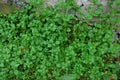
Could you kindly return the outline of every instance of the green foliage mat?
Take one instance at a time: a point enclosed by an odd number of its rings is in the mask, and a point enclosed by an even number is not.
[[[120,68],[120,62],[114,59],[119,56],[118,52],[120,49],[119,45],[115,42],[113,42],[113,27],[108,20],[110,20],[110,18],[108,17],[101,20],[101,23],[94,23],[91,27],[88,23],[78,19],[78,18],[70,14],[66,14],[64,15],[53,9],[42,9],[40,15],[36,13],[36,12],[32,6],[26,6],[26,7],[23,11],[12,14],[6,15],[0,15],[0,70],[0,80],[110,80],[112,79],[117,80],[119,76],[117,73],[119,72]]]

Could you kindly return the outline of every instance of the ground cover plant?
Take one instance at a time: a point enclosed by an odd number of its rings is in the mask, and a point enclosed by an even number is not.
[[[120,54],[120,49],[119,38],[114,36],[117,36],[114,31],[116,27],[118,28],[120,25],[119,21],[120,13],[113,8],[111,8],[109,13],[104,15],[101,8],[95,10],[90,13],[83,15],[80,9],[75,5],[73,0],[73,2],[68,1],[67,3],[63,3],[59,5],[56,5],[56,8],[52,8],[50,7],[41,9],[40,11],[36,10],[36,6],[31,5],[27,5],[23,11],[17,12],[5,15],[0,13],[0,70],[0,80],[120,80],[120,62],[119,58]],[[91,23],[91,19],[96,16],[99,22]],[[72,9],[76,11],[80,14],[79,18],[77,15],[70,13]],[[116,0],[113,4],[119,5],[120,3]]]

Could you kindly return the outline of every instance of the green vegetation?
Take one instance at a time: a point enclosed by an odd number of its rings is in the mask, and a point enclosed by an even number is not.
[[[27,5],[24,10],[15,13],[4,15],[0,14],[0,45],[0,80],[113,80],[120,80],[120,59],[119,61],[120,53],[120,45],[118,42],[119,39],[114,39],[115,35],[113,31],[116,26],[120,26],[118,18],[120,17],[120,13],[114,9],[111,8],[109,13],[103,15],[102,9],[98,8],[92,11],[92,13],[86,13],[86,15],[82,14],[81,10],[72,2],[67,2],[67,3],[56,5],[55,8],[41,8],[40,11],[36,11],[36,6]],[[71,9],[76,11],[80,14],[79,18],[74,15],[69,13]],[[91,18],[96,17],[98,21],[91,23]],[[117,1],[115,4],[119,5]]]

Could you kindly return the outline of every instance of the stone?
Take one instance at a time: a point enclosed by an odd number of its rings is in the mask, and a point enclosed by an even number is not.
[[[87,12],[87,7],[91,6],[95,8],[96,8],[96,5],[89,0],[75,0],[75,3],[84,11],[82,12]],[[19,7],[23,7],[27,4],[29,0],[21,0],[23,1],[19,0],[3,0],[0,2],[11,4],[17,5],[15,6]],[[43,3],[44,7],[49,6],[53,6],[59,3],[60,0],[45,0],[44,5]],[[99,1],[102,6],[105,12],[106,10],[106,13],[108,9],[109,11],[109,8],[107,4],[108,2],[108,0],[98,0],[98,3]],[[66,0],[62,0],[60,1],[66,2]],[[115,5],[114,7],[116,7]]]

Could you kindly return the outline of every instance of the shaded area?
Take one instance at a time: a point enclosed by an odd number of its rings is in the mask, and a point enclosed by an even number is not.
[[[11,5],[0,3],[0,13],[4,14],[8,14],[13,12],[19,9],[20,8],[15,7],[17,6]]]

